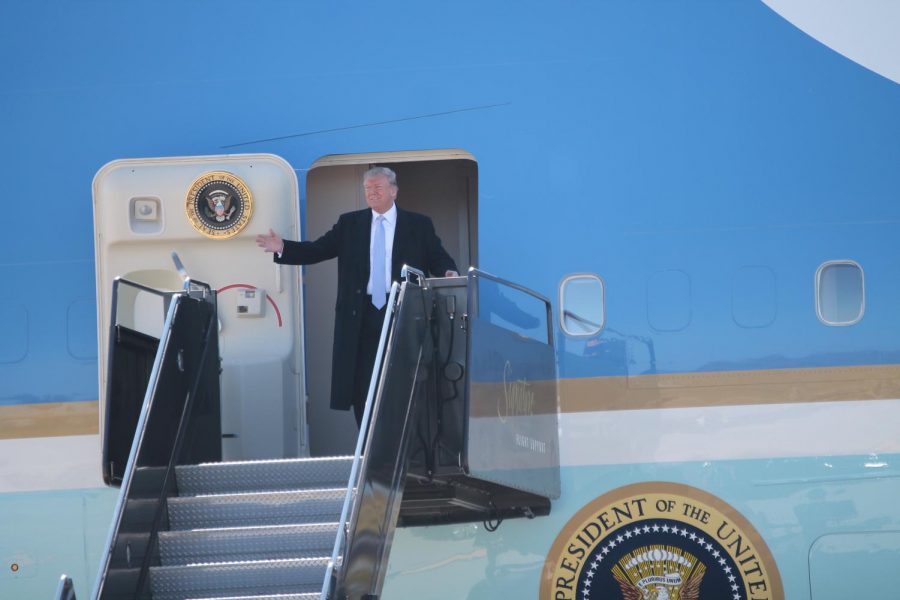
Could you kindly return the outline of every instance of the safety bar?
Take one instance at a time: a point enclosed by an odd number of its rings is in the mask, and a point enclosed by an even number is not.
[[[186,291],[173,293],[151,372],[123,476],[121,489],[92,597],[96,600],[111,597],[140,597],[148,581],[148,571],[156,545],[156,538],[164,513],[165,499],[174,493],[174,467],[183,459],[192,461],[216,460],[220,451],[218,421],[201,423],[195,420],[198,407],[218,406],[218,342],[216,322],[215,294],[206,283],[191,281],[186,283]],[[136,498],[135,493],[154,504],[147,512],[153,516],[147,523],[129,511],[129,500]],[[140,533],[140,541],[124,541],[118,536],[125,526],[130,534]],[[119,573],[123,577],[108,577],[111,571]],[[207,435],[194,435],[194,429],[204,431]],[[135,554],[139,557],[133,566],[130,559]],[[129,546],[140,545],[135,553]],[[140,526],[136,532],[133,528],[138,522]]]
[[[547,315],[546,323],[547,327],[547,339],[550,346],[554,345],[553,327],[552,318],[551,301],[545,296],[528,288],[478,269],[471,266],[468,270],[468,276],[470,279],[479,278],[486,279],[521,292],[533,297],[545,303]],[[469,295],[470,301],[467,309],[469,313],[470,317],[477,316],[478,298],[478,287],[469,285]]]
[[[370,426],[370,418],[376,390],[380,375],[385,349],[386,342],[393,317],[400,285],[395,281],[391,287],[386,313],[381,332],[372,376],[370,382],[360,430],[354,452],[347,492],[342,507],[338,530],[332,555],[327,566],[326,573],[320,598],[326,600],[331,589],[334,572],[338,562],[338,557],[342,556],[349,541],[350,532],[348,530],[354,510],[355,501],[359,496],[355,492],[359,487],[363,474],[361,467],[363,450]],[[404,271],[408,268],[404,264]]]
[[[73,580],[64,573],[61,577],[57,587],[56,594],[54,598],[56,600],[76,600],[76,597]]]

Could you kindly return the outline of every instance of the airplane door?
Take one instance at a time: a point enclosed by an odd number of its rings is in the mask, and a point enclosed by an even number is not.
[[[96,174],[93,185],[99,338],[101,419],[105,412],[106,368],[112,282],[118,276],[156,288],[177,288],[180,281],[170,254],[176,251],[191,278],[204,282],[217,290],[221,363],[222,454],[224,460],[277,458],[309,455],[305,392],[300,269],[276,265],[255,243],[254,236],[271,228],[287,239],[300,239],[298,182],[294,170],[285,160],[271,154],[117,160],[106,165]],[[137,296],[133,301],[135,327],[153,336],[163,321],[162,306],[155,295]]]
[[[365,208],[366,203],[362,188],[362,179],[365,171],[374,166],[388,166],[396,172],[399,189],[398,207],[429,215],[445,248],[464,272],[469,265],[477,265],[477,163],[474,156],[462,149],[447,149],[334,155],[320,158],[311,165],[306,176],[306,226],[308,237],[313,239],[328,231],[342,213]],[[309,350],[308,359],[309,420],[314,424],[310,434],[310,452],[314,457],[352,453],[356,439],[356,425],[351,412],[331,410],[329,406],[332,365],[331,343],[334,327],[337,274],[333,260],[304,268],[305,284],[306,343]]]

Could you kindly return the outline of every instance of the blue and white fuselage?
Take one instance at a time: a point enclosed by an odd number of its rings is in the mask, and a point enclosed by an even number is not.
[[[48,598],[62,572],[74,576],[80,597],[90,591],[117,492],[102,485],[100,465],[97,304],[91,182],[103,165],[120,158],[267,153],[283,157],[296,173],[305,238],[323,233],[309,223],[314,169],[335,155],[426,157],[425,151],[462,150],[477,167],[477,210],[466,230],[478,267],[554,298],[560,414],[561,496],[545,519],[507,521],[494,533],[477,524],[405,529],[396,534],[385,590],[386,598],[584,598],[589,562],[618,533],[653,525],[611,509],[670,496],[682,504],[670,520],[713,532],[728,549],[728,531],[701,521],[703,513],[739,517],[734,530],[746,533],[782,594],[759,587],[740,598],[842,599],[861,589],[875,597],[892,597],[891,574],[900,552],[900,248],[900,50],[895,36],[900,10],[887,3],[843,7],[773,2],[594,2],[558,4],[402,3],[345,6],[282,3],[6,3],[0,6],[0,120],[5,232],[0,239],[0,492],[0,598]],[[574,274],[599,282],[585,298],[599,317],[568,326],[565,284]],[[587,513],[607,510],[619,523],[577,549]],[[307,363],[331,347],[307,336]],[[268,257],[248,251],[245,264],[269,268]],[[676,585],[665,578],[640,584]],[[250,222],[256,234],[271,224]]]

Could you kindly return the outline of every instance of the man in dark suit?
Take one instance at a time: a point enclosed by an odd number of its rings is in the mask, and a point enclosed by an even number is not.
[[[444,249],[429,217],[400,209],[395,203],[398,192],[395,173],[386,167],[377,167],[365,172],[363,179],[365,197],[369,208],[342,214],[332,229],[315,241],[300,242],[284,240],[270,228],[268,235],[257,235],[256,243],[267,252],[273,252],[275,262],[282,264],[307,265],[338,257],[338,286],[333,351],[331,393],[331,407],[342,411],[353,407],[357,423],[361,422],[384,315],[391,281],[399,280],[401,267],[405,264],[436,276],[457,276],[457,266]]]

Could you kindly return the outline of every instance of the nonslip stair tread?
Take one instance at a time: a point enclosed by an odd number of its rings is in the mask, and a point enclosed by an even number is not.
[[[350,473],[353,457],[321,457],[319,458],[285,459],[213,463],[205,463],[197,465],[185,465],[176,467],[176,479],[180,495],[188,495],[207,493],[222,493],[248,491],[264,491],[303,488],[346,486]]]
[[[260,596],[259,595],[249,596],[208,596],[193,598],[188,598],[185,600],[318,600],[321,596],[321,592],[306,592],[308,593],[288,594],[272,594]]]
[[[310,593],[287,594],[265,595],[235,596],[222,597],[220,596],[215,597],[191,598],[185,600],[319,600],[321,594],[317,592]]]
[[[160,559],[163,565],[172,565],[201,562],[242,560],[300,558],[330,555],[338,529],[338,522],[265,526],[166,531],[159,534]]]
[[[151,567],[151,571],[187,572],[198,567],[213,567],[225,569],[241,569],[248,568],[279,569],[285,567],[295,567],[326,566],[330,558],[326,556],[318,556],[316,557],[303,557],[283,559],[263,559],[243,561],[226,561],[200,562],[186,565],[158,566]]]
[[[218,493],[183,494],[169,499],[170,502],[175,501],[184,503],[193,500],[203,499],[207,500],[211,499],[223,502],[238,502],[247,500],[255,497],[276,499],[288,497],[292,495],[311,497],[341,495],[347,491],[345,487],[332,487],[298,488],[279,490],[260,490]]]
[[[171,600],[192,597],[217,597],[290,594],[315,592],[321,589],[329,558],[321,557],[295,559],[250,561],[150,567],[150,580],[154,600]]]
[[[160,564],[149,569],[154,600],[318,600],[339,527],[338,522],[347,491],[351,462],[350,457],[329,457],[318,459],[282,459],[233,463],[212,463],[177,467],[176,476],[179,495],[168,499],[169,530],[158,533]]]
[[[336,532],[339,525],[337,521],[329,522],[261,526],[246,526],[164,531],[159,532],[160,540],[166,540],[200,538],[233,538],[250,537],[259,535],[264,536],[271,535],[275,536],[283,534],[300,533],[309,534],[327,532]]]
[[[258,493],[248,493],[179,497],[171,498],[168,503],[171,530],[176,530],[247,526],[294,524],[337,520],[347,491],[343,487],[311,490],[298,490]]]

